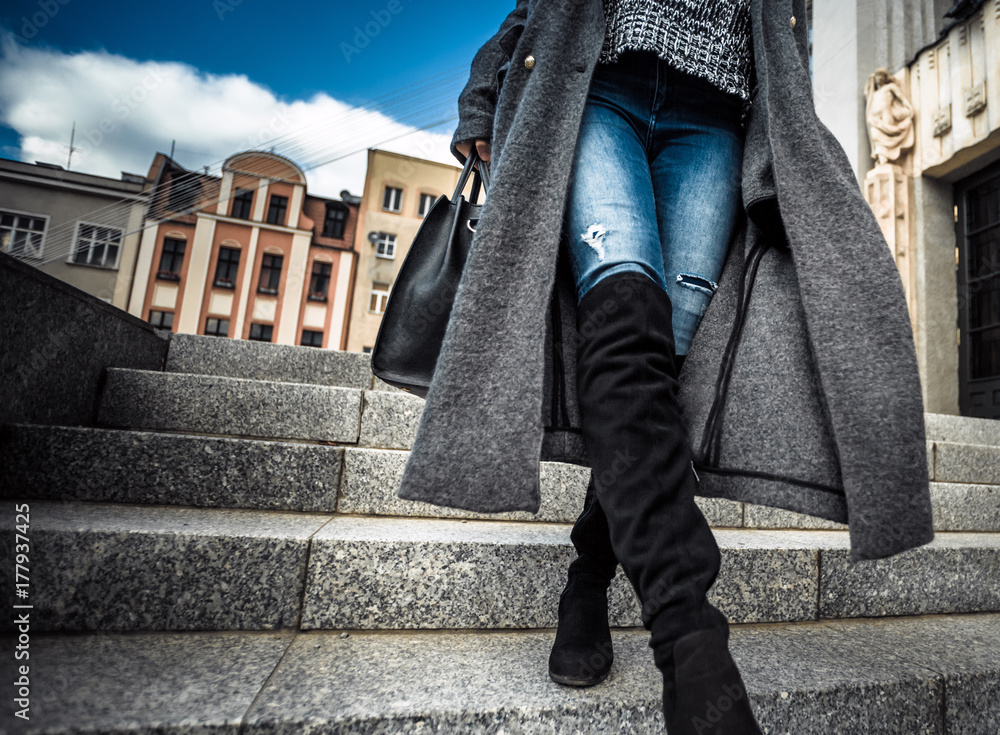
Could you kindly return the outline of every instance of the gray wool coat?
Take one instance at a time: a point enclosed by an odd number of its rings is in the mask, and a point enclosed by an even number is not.
[[[809,72],[804,0],[752,0],[752,34],[757,84],[752,97],[741,178],[744,210],[716,293],[697,332],[681,376],[681,402],[700,477],[698,494],[782,508],[848,524],[853,560],[885,558],[933,539],[921,392],[912,335],[900,279],[889,250],[840,144],[815,115]],[[517,6],[473,59],[469,82],[459,98],[460,119],[451,151],[464,162],[454,143],[479,138],[492,141],[491,186],[457,293],[438,363],[398,493],[401,498],[484,512],[539,509],[539,461],[550,460],[589,465],[581,435],[576,390],[576,298],[564,244],[563,217],[582,112],[605,32],[602,0],[518,0]],[[742,325],[734,348],[726,349],[736,324]]]

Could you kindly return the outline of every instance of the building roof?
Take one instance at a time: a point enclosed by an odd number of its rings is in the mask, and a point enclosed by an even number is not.
[[[131,197],[143,194],[146,186],[145,181],[136,175],[123,172],[122,178],[118,179],[76,171],[66,170],[61,166],[54,164],[41,162],[29,163],[0,157],[0,176],[10,179],[20,179],[28,182],[62,188],[88,190],[92,193],[104,193],[112,196]],[[98,192],[93,189],[103,190]]]

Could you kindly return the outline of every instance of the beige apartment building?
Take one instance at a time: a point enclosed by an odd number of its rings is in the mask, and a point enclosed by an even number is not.
[[[148,197],[144,176],[125,173],[118,179],[65,170],[60,165],[0,159],[0,251],[10,254],[67,283],[121,308],[127,305]]]
[[[152,201],[139,249],[134,286],[127,310],[161,328],[177,332],[337,349],[344,349],[354,261],[353,240],[359,199],[345,190],[337,200],[307,194],[305,173],[293,161],[270,152],[248,151],[227,158],[220,177],[186,170],[164,154],[156,155],[149,172]]]
[[[438,197],[451,196],[462,172],[460,167],[376,149],[369,149],[365,184],[358,215],[354,246],[356,265],[346,350],[369,353],[375,343],[385,306],[399,270],[424,217]],[[468,198],[471,188],[471,180],[464,191]]]

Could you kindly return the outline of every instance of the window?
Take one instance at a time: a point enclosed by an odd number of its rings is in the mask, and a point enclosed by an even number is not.
[[[365,354],[370,354],[372,351],[373,347],[369,346],[364,346],[361,351]]]
[[[378,314],[383,313],[389,296],[389,284],[382,282],[373,282],[370,296],[369,311]]]
[[[312,272],[308,299],[315,301],[326,301],[331,271],[331,264],[314,261]]]
[[[385,189],[383,201],[383,209],[392,212],[399,212],[401,208],[402,189],[388,186]]]
[[[148,322],[153,326],[165,329],[172,329],[174,313],[161,311],[151,310],[149,314]]]
[[[419,209],[418,213],[420,217],[424,217],[428,214],[436,200],[436,198],[433,194],[422,193],[420,196]]]
[[[322,347],[323,334],[321,331],[303,330],[300,346]]]
[[[161,254],[161,258],[158,272],[156,278],[163,280],[169,280],[178,281],[180,278],[180,273],[186,244],[184,240],[172,238],[165,238]]]
[[[258,293],[273,294],[277,294],[280,281],[281,270],[283,261],[283,256],[279,255],[263,254],[260,277],[258,284]]]
[[[375,243],[376,247],[376,256],[386,258],[394,258],[396,239],[396,235],[387,233],[379,232]]]
[[[274,195],[270,195],[268,211],[266,220],[269,224],[284,225],[286,217],[288,198],[284,196]]]
[[[228,337],[229,327],[230,323],[228,319],[223,319],[212,317],[208,317],[206,321],[205,331],[205,335],[214,336]]]
[[[252,323],[250,330],[249,339],[256,341],[271,342],[272,338],[273,325],[268,325],[256,323]]]
[[[72,257],[72,263],[112,268],[117,267],[118,257],[122,240],[122,229],[83,224],[78,225],[77,237]]]
[[[243,189],[239,189],[232,198],[231,216],[235,218],[246,219],[250,219],[252,212],[253,190]]]
[[[33,217],[0,210],[0,250],[14,256],[40,258],[42,254],[43,242],[46,220],[41,217]]]
[[[76,241],[72,257],[72,263],[112,268],[116,267],[123,234],[120,229],[86,224],[81,223],[78,227]]]
[[[222,288],[233,289],[237,278],[240,256],[240,250],[235,248],[227,247],[220,247],[214,282],[215,287]]]
[[[343,207],[333,204],[327,204],[326,213],[322,234],[325,237],[338,238],[343,238],[346,226],[347,212]]]

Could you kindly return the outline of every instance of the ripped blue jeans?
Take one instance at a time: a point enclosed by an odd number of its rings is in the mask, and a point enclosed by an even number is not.
[[[673,308],[672,322],[677,355],[685,355],[704,312],[716,288],[741,204],[741,183],[744,131],[740,121],[743,101],[706,81],[675,69],[650,52],[625,52],[616,63],[598,64],[591,82],[573,163],[565,222],[578,300],[598,281],[615,272],[636,271],[645,273],[668,292]]]

